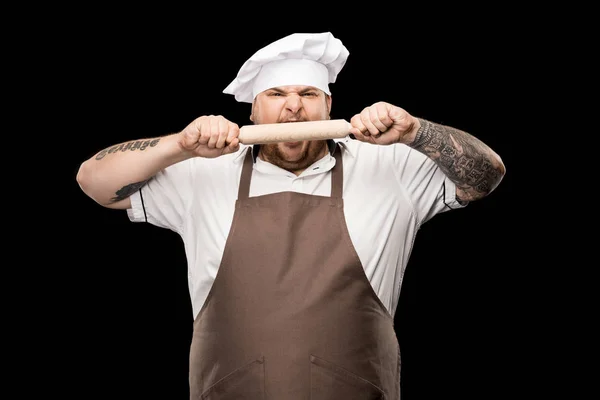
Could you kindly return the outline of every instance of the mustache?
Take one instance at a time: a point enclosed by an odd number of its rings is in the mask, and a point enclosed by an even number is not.
[[[280,123],[301,122],[306,121],[308,121],[304,118],[286,118],[278,121]]]

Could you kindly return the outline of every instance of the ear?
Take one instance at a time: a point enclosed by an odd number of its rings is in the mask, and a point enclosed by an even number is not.
[[[328,119],[331,119],[330,115],[332,106],[332,97],[333,96],[330,95],[326,96],[326,100],[328,111]]]
[[[251,113],[249,117],[249,120],[252,122],[254,122],[253,114],[254,110],[254,102],[253,100],[251,107]]]

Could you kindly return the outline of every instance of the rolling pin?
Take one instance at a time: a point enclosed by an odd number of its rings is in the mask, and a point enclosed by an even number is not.
[[[343,119],[335,119],[333,120],[306,121],[298,122],[280,123],[249,125],[242,126],[238,137],[240,142],[244,144],[261,144],[279,142],[291,142],[309,140],[321,140],[348,137],[351,124]]]

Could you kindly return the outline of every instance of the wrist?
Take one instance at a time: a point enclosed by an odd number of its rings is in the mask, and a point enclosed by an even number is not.
[[[407,143],[407,145],[413,148],[417,149],[423,145],[426,141],[430,134],[431,129],[433,125],[431,122],[421,118],[416,118],[416,122],[414,128],[414,132],[412,140]]]
[[[174,163],[183,161],[190,158],[194,158],[194,151],[185,147],[185,141],[182,137],[182,132],[179,133],[171,134],[165,138],[168,143],[168,148],[165,155],[169,158],[170,162]]]

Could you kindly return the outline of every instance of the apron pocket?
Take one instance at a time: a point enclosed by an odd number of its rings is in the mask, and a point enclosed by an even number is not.
[[[265,395],[264,383],[265,379],[264,375],[264,357],[260,358],[230,373],[218,381],[206,390],[201,396],[201,400],[222,400],[245,399],[264,399]]]
[[[337,365],[318,357],[310,355],[311,381],[311,400],[329,400],[333,399],[356,400],[385,400],[385,394],[380,388],[367,380]]]

